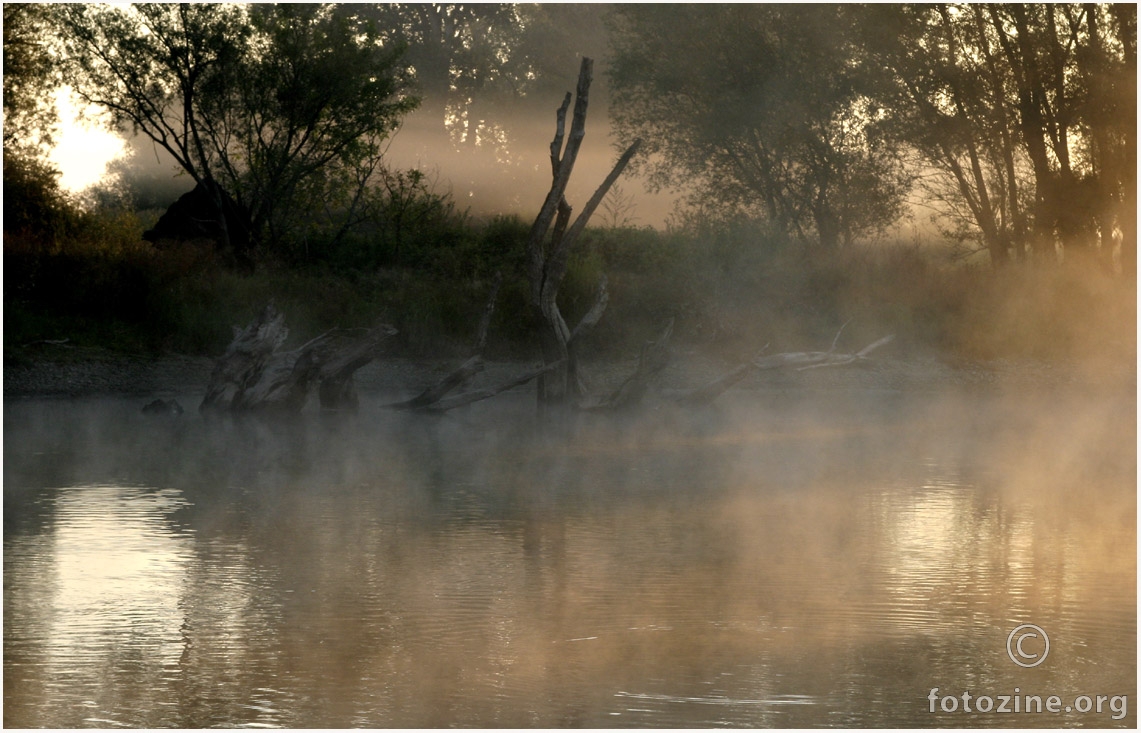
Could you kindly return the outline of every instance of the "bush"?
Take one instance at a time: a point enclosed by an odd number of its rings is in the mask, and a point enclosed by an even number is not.
[[[675,341],[736,360],[750,357],[767,343],[773,352],[828,348],[841,325],[848,323],[838,348],[857,348],[889,332],[898,335],[901,352],[929,351],[951,357],[1063,359],[1106,349],[1127,355],[1134,349],[1135,295],[1133,283],[1074,265],[1012,266],[1001,271],[949,264],[917,245],[864,246],[830,251],[808,249],[744,220],[657,231],[648,228],[616,227],[586,230],[573,251],[559,298],[564,314],[572,326],[593,303],[602,274],[609,278],[609,310],[582,347],[587,356],[628,358],[670,318],[675,319]],[[314,246],[309,259],[263,261],[255,273],[233,271],[214,257],[210,247],[191,244],[157,249],[139,239],[145,224],[138,214],[108,206],[85,213],[61,198],[40,211],[40,235],[30,227],[5,231],[5,349],[48,338],[131,351],[171,351],[214,356],[222,352],[232,337],[231,326],[247,324],[271,299],[287,316],[294,346],[334,327],[367,327],[383,320],[400,330],[389,351],[412,356],[461,357],[469,353],[494,273],[504,275],[487,344],[489,358],[533,358],[537,351],[524,246],[531,224],[515,216],[476,220],[445,206],[404,241],[398,262],[383,236],[372,238],[361,228],[322,250]]]

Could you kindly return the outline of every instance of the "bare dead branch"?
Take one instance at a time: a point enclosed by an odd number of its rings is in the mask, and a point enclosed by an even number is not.
[[[589,310],[580,321],[571,334],[569,341],[573,342],[593,328],[601,319],[607,307],[609,301],[608,280],[606,276],[602,275],[594,302]]]
[[[469,359],[438,382],[415,397],[405,401],[384,405],[390,409],[413,410],[430,408],[446,396],[449,392],[466,384],[477,374],[483,370],[485,366],[482,356],[477,354]]]
[[[474,353],[481,355],[485,349],[488,331],[495,308],[498,293],[501,286],[503,277],[501,271],[497,271],[493,279],[486,306],[483,312],[478,329]]]
[[[638,138],[629,146],[616,163],[611,171],[584,207],[567,233],[565,238],[568,247],[572,244],[584,228],[598,206],[625,169],[642,144],[642,140]]]
[[[597,403],[583,405],[583,409],[594,411],[624,409],[632,407],[641,402],[651,383],[669,363],[671,357],[669,346],[674,324],[671,318],[658,338],[645,344],[641,352],[638,365],[634,373],[629,377],[607,398]]]
[[[851,321],[849,318],[840,328],[834,338],[830,347],[829,352],[833,352],[843,331],[846,327]]]
[[[757,371],[756,365],[751,362],[745,362],[724,375],[712,381],[701,387],[689,390],[675,391],[666,395],[676,403],[682,405],[693,406],[707,404],[736,384]]]
[[[485,389],[475,390],[449,398],[441,400],[425,408],[428,412],[444,412],[492,397],[503,392],[527,383],[561,366],[561,362],[554,362],[533,369],[518,377],[496,387]]]

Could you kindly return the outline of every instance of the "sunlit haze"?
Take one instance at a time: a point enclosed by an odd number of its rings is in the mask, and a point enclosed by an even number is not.
[[[85,111],[68,87],[57,91],[56,102],[61,122],[56,144],[49,159],[61,172],[60,185],[70,192],[79,192],[100,181],[105,176],[108,164],[125,153],[126,143],[120,136],[108,130],[96,109],[90,107]]]

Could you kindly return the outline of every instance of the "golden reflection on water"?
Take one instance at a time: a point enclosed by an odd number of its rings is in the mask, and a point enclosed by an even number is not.
[[[6,486],[31,488],[6,496],[5,563],[5,722],[6,726],[365,726],[804,726],[1133,724],[1101,717],[931,717],[926,696],[931,688],[1005,693],[1017,686],[1049,694],[1130,694],[1135,685],[1135,454],[1104,439],[1117,431],[1132,441],[1128,417],[1094,404],[1068,412],[1065,425],[1083,424],[1087,435],[1062,434],[1057,423],[1005,406],[971,405],[958,414],[904,406],[871,415],[860,405],[745,405],[687,422],[673,415],[642,424],[591,422],[552,436],[508,430],[470,416],[433,423],[306,425],[279,430],[230,426],[223,442],[214,427],[189,422],[166,434],[149,423],[91,415],[90,444],[72,446],[75,473],[142,475],[150,481],[45,487],[36,483],[62,460],[48,450],[37,464],[35,416],[5,415],[24,445],[6,446]],[[1051,663],[1030,672],[1011,665],[1002,646],[1011,627],[1039,623],[1052,634]],[[106,456],[121,431],[134,432],[161,461],[144,468]],[[266,455],[254,471],[235,458]],[[101,455],[99,469],[86,465],[85,455]]]

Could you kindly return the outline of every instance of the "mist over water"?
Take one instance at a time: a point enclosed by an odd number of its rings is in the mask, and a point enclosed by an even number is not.
[[[738,390],[706,410],[648,410],[632,416],[575,415],[553,420],[536,415],[531,392],[513,393],[443,417],[393,414],[366,399],[358,416],[307,414],[294,421],[149,419],[131,399],[5,402],[4,662],[6,726],[296,726],[976,726],[1135,725],[1134,699],[1124,714],[976,714],[929,712],[928,695],[1057,694],[1068,706],[1078,695],[1132,695],[1136,687],[1135,410],[1131,401],[1077,388],[1052,394],[973,390]],[[1051,635],[1050,657],[1037,668],[1021,669],[1006,654],[1006,636],[1020,623],[1035,623]]]

